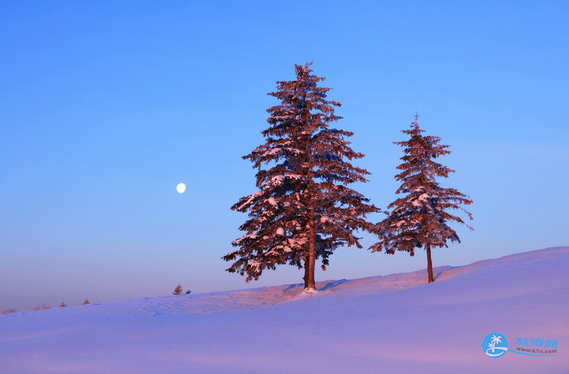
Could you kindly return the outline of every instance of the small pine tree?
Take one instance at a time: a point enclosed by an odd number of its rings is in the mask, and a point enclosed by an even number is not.
[[[179,295],[183,293],[183,289],[180,283],[177,284],[179,285],[177,285],[172,293],[174,295]]]
[[[296,80],[277,82],[278,91],[268,94],[280,100],[280,104],[268,109],[270,127],[262,132],[267,141],[244,158],[253,162],[253,168],[258,170],[256,176],[258,192],[242,198],[230,209],[249,214],[249,219],[239,229],[247,234],[231,243],[238,249],[223,257],[224,261],[235,261],[227,271],[247,275],[246,281],[257,280],[265,269],[274,270],[277,265],[287,264],[304,269],[304,288],[310,290],[315,288],[315,259],[321,259],[324,271],[329,264],[329,257],[338,246],[344,245],[361,247],[359,240],[353,233],[358,230],[374,231],[374,225],[365,219],[367,214],[379,211],[366,197],[346,186],[356,182],[368,182],[365,178],[368,172],[351,164],[351,160],[362,158],[363,154],[354,152],[345,138],[352,136],[352,132],[331,128],[330,124],[342,118],[334,114],[334,107],[339,107],[340,103],[326,99],[329,88],[318,87],[318,83],[325,79],[311,74],[310,63],[303,66],[295,65]]]
[[[67,306],[63,300],[62,303],[61,302],[60,307],[67,307]]]
[[[373,252],[384,250],[389,254],[393,254],[396,250],[409,252],[413,257],[415,248],[425,248],[427,256],[428,274],[428,283],[434,282],[431,254],[431,248],[447,246],[447,241],[461,242],[456,232],[447,225],[451,222],[457,222],[465,225],[471,229],[461,218],[450,214],[448,210],[462,210],[472,221],[472,214],[459,206],[473,204],[468,196],[463,194],[452,188],[442,188],[436,180],[437,177],[447,178],[449,174],[454,171],[432,160],[449,153],[448,146],[439,144],[440,137],[432,136],[423,136],[417,121],[418,114],[410,129],[401,131],[410,136],[410,140],[393,143],[404,147],[405,156],[400,159],[404,162],[396,168],[402,171],[394,178],[402,183],[396,193],[405,195],[392,203],[387,207],[391,210],[386,218],[376,226],[380,241],[371,247]]]
[[[83,301],[83,305],[87,305],[90,304],[90,303],[87,298],[86,298],[84,302]]]

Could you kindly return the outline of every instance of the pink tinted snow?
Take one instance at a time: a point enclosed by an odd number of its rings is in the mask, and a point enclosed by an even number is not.
[[[425,271],[353,280],[338,280],[317,283],[318,292],[306,294],[300,284],[228,292],[117,301],[101,304],[5,315],[0,318],[0,373],[153,373],[376,373],[385,370],[394,373],[550,373],[566,373],[569,363],[569,248],[552,248],[478,262],[467,266],[435,268],[436,282],[427,286]],[[486,357],[481,346],[484,336],[496,332],[506,336],[510,349],[515,349],[517,338],[558,340],[557,355],[550,357],[523,356],[509,352],[497,359]]]

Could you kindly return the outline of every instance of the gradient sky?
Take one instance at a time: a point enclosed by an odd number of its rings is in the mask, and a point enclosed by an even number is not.
[[[179,282],[192,293],[301,282],[302,272],[289,266],[264,274],[260,281],[246,284],[243,277],[223,271],[229,266],[219,258],[228,252],[246,215],[229,210],[239,197],[255,192],[253,169],[242,157],[264,141],[260,132],[268,126],[266,109],[278,102],[266,94],[275,90],[276,81],[294,79],[294,65],[314,61],[314,74],[328,78],[322,85],[331,88],[328,98],[343,103],[336,113],[344,117],[336,126],[354,132],[352,148],[367,155],[356,164],[371,171],[370,183],[354,186],[383,208],[396,198],[397,183],[393,180],[402,152],[391,142],[404,139],[400,131],[408,127],[418,110],[420,126],[430,135],[440,136],[453,153],[440,161],[457,171],[442,185],[455,187],[473,199],[474,231],[456,227],[463,243],[433,251],[434,265],[457,265],[550,246],[569,245],[568,223],[569,150],[569,1],[444,1],[190,1],[162,3],[146,1],[57,1],[1,2],[0,15],[0,311],[9,308],[25,309],[43,303],[57,307],[62,300],[71,305],[130,297],[167,295]],[[426,268],[424,252],[412,258],[402,252],[392,256],[351,248],[337,249],[327,272],[317,271],[317,280],[365,277]],[[183,181],[189,189],[180,195],[174,188]],[[364,241],[369,247],[374,240],[367,235]]]

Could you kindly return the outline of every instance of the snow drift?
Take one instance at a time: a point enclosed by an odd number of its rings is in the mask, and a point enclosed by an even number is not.
[[[460,267],[435,267],[436,282],[427,286],[425,271],[354,280],[319,282],[317,294],[303,294],[301,284],[227,292],[126,300],[100,304],[4,315],[0,319],[0,373],[18,374],[23,373],[121,373],[177,373],[434,373],[569,373],[569,246],[522,253]],[[508,338],[510,350],[515,349],[518,338],[557,340],[557,354],[546,357],[526,356],[509,352],[497,359],[486,357],[480,344],[487,334],[498,332]]]

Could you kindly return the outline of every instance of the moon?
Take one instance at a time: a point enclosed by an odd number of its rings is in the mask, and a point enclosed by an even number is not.
[[[177,192],[181,194],[185,192],[186,188],[186,185],[183,183],[179,183],[176,187]]]

